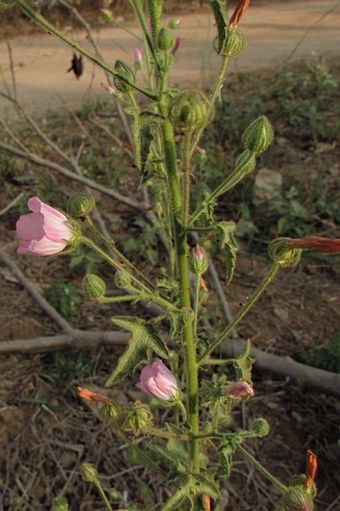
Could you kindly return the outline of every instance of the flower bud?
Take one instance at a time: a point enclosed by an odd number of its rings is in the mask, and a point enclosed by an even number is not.
[[[216,51],[221,55],[227,57],[234,57],[238,55],[246,48],[247,42],[246,38],[239,30],[235,29],[229,29],[225,40],[221,48],[216,47],[218,43],[218,38],[216,41],[215,46]]]
[[[284,511],[313,511],[314,507],[312,497],[304,490],[302,486],[297,486],[293,487],[290,487],[284,495],[283,500],[284,507],[283,508]]]
[[[208,267],[208,261],[205,253],[201,246],[198,244],[196,244],[192,251],[191,264],[191,268],[193,272],[197,275],[201,275],[205,273],[207,271]]]
[[[168,24],[168,26],[170,29],[174,29],[178,27],[180,24],[182,19],[181,17],[176,19],[171,19]]]
[[[53,500],[51,511],[69,511],[69,507],[67,501],[64,497],[58,497]]]
[[[141,52],[140,48],[136,47],[134,51],[134,66],[135,70],[137,70],[141,69],[142,65],[143,57],[142,50]]]
[[[115,274],[115,283],[118,288],[125,289],[130,287],[131,283],[131,279],[129,275],[129,274],[122,270],[117,270]]]
[[[122,61],[118,59],[115,63],[114,68],[116,75],[114,78],[114,83],[118,91],[126,93],[133,89],[131,84],[135,84],[135,75],[131,67]],[[129,82],[127,84],[126,80]]]
[[[171,29],[166,27],[162,27],[159,32],[157,37],[156,46],[158,50],[163,51],[169,51],[173,48],[175,41],[175,37]]]
[[[269,424],[267,420],[263,418],[256,418],[258,419],[254,419],[251,425],[251,429],[257,436],[262,437],[268,435],[270,428]]]
[[[251,385],[250,385],[245,381],[239,381],[228,384],[225,388],[224,387],[223,394],[227,397],[228,397],[232,399],[236,399],[240,397],[253,397],[254,395],[254,391]]]
[[[173,124],[175,129],[182,132],[187,132],[193,130],[198,130],[211,120],[213,113],[210,102],[202,92],[193,90],[194,91],[184,91],[176,95],[172,100],[169,107],[169,117]]]
[[[141,403],[137,402],[129,407],[123,426],[122,426],[126,431],[131,433],[136,436],[142,433],[146,433],[153,424],[153,416],[149,408]]]
[[[67,205],[67,210],[70,216],[75,218],[84,217],[92,213],[95,207],[95,202],[92,196],[88,194],[84,193],[79,193],[69,199]]]
[[[247,149],[243,151],[236,161],[235,168],[235,170],[240,172],[244,175],[249,173],[253,171],[255,169],[256,163],[256,158],[255,153],[250,151]]]
[[[94,274],[88,273],[90,274],[85,275],[82,282],[82,289],[84,293],[88,298],[96,300],[101,298],[105,295],[106,291],[106,287],[105,283],[101,278]]]
[[[97,470],[93,464],[87,463],[83,463],[81,466],[81,474],[84,480],[88,482],[96,482],[98,479],[98,474]]]
[[[103,418],[104,419],[108,421],[112,421],[116,422],[120,418],[122,409],[122,407],[116,403],[111,402],[111,403],[101,408],[100,412]]]
[[[301,258],[302,250],[300,249],[289,248],[289,238],[276,238],[270,242],[268,248],[268,252],[269,256],[274,263],[283,268],[294,268],[299,262]]]
[[[266,116],[261,116],[255,120],[248,126],[243,134],[242,140],[245,148],[257,154],[264,152],[269,146],[272,142],[274,137],[274,132],[271,124]]]

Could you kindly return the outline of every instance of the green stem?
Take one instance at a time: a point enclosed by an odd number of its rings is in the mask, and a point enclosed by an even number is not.
[[[185,228],[188,222],[189,215],[191,178],[190,171],[190,145],[192,138],[192,134],[193,133],[189,132],[185,134],[183,141],[182,160],[182,173],[183,177],[182,196],[182,223]]]
[[[105,303],[118,303],[120,302],[140,300],[142,299],[141,295],[135,294],[137,295],[126,295],[111,297],[104,297],[97,299],[98,302]]]
[[[187,415],[192,435],[199,435],[199,412],[198,389],[198,367],[196,359],[196,351],[192,320],[189,274],[189,259],[187,239],[187,235],[181,223],[182,213],[182,206],[180,186],[178,178],[176,152],[174,136],[172,125],[167,118],[167,106],[163,97],[160,106],[161,112],[165,120],[162,125],[163,131],[164,151],[168,177],[174,226],[175,244],[178,265],[179,283],[180,305],[183,312],[183,339],[186,369],[188,395],[187,404]],[[190,470],[195,473],[199,473],[199,443],[194,437],[190,439]]]
[[[196,336],[196,343],[197,341],[197,332],[198,314],[199,304],[200,284],[201,274],[197,274],[195,275],[194,296],[194,301],[193,322],[193,330]]]
[[[156,99],[156,96],[130,82],[124,77],[116,73],[114,69],[91,53],[86,50],[73,40],[60,31],[53,25],[48,22],[43,16],[32,9],[28,3],[24,0],[16,0],[16,2],[24,13],[33,21],[63,41],[69,46],[93,62],[113,76],[122,80],[136,90],[153,100]]]
[[[149,299],[155,303],[157,303],[169,311],[178,311],[175,305],[174,305],[169,301],[157,295],[151,290],[142,282],[117,261],[111,257],[103,250],[88,238],[82,236],[80,241],[100,255],[102,258],[117,270],[122,271],[129,276],[132,281],[140,288],[145,292],[144,299]]]
[[[192,224],[195,222],[204,211],[206,206],[209,202],[213,203],[217,198],[228,191],[241,181],[245,175],[244,168],[236,167],[215,189],[214,191],[209,194],[208,198],[203,201],[202,203],[191,216],[189,220],[188,225],[191,229]]]
[[[274,476],[262,465],[245,449],[239,444],[238,443],[237,447],[240,452],[252,463],[261,474],[269,480],[270,480],[273,485],[281,492],[284,494],[288,491],[288,487],[285,485]]]
[[[274,263],[270,270],[254,293],[245,305],[239,312],[235,317],[233,321],[229,324],[215,341],[206,350],[201,356],[199,360],[198,359],[198,364],[201,364],[208,356],[211,353],[220,345],[236,326],[244,317],[253,306],[273,279],[280,267]]]
[[[100,481],[98,479],[94,481],[94,485],[95,485],[100,495],[108,510],[109,511],[113,511],[113,509],[104,491]]]
[[[209,95],[210,106],[209,113],[207,116],[208,122],[203,125],[199,130],[196,135],[194,139],[193,144],[190,150],[190,157],[192,156],[208,123],[210,122],[211,114],[215,105],[215,103],[220,93],[223,83],[227,69],[229,61],[229,57],[223,57],[222,64],[219,70],[215,81],[214,86]]]
[[[125,257],[124,254],[119,251],[116,246],[114,240],[110,241],[98,230],[93,222],[91,217],[87,216],[86,220],[93,233],[104,243],[108,250],[112,252],[116,258],[134,272],[138,278],[142,280],[150,289],[154,290],[155,288],[154,284],[136,267],[130,262],[130,260]]]

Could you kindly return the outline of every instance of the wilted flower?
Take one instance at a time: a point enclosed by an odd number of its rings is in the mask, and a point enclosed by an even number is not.
[[[139,381],[136,385],[139,389],[153,397],[163,400],[170,400],[177,396],[179,390],[176,378],[168,368],[164,364],[161,360],[157,359],[154,363],[143,368],[141,372]]]
[[[329,254],[340,253],[340,239],[331,239],[322,237],[314,236],[307,236],[307,237],[296,239],[287,239],[287,243],[289,248],[305,249],[309,249],[317,252]]]
[[[40,256],[46,256],[61,252],[72,237],[72,229],[65,223],[69,220],[64,214],[41,201],[38,197],[33,197],[28,200],[27,204],[32,213],[20,216],[16,224],[16,230],[20,240],[20,244],[17,250],[19,254],[25,253]]]
[[[179,48],[181,43],[181,39],[180,37],[176,37],[175,42],[172,48],[170,53],[174,56]]]
[[[231,17],[229,22],[229,26],[235,28],[239,25],[240,20],[243,14],[247,9],[249,5],[251,0],[240,0],[234,12]]]
[[[234,399],[236,399],[240,397],[253,397],[254,395],[254,391],[251,385],[250,385],[245,381],[237,381],[239,382],[234,382],[229,384],[224,388],[224,392],[223,392],[225,396]]]

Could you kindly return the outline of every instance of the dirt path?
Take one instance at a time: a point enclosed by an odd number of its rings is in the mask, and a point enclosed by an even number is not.
[[[314,50],[333,55],[340,54],[340,0],[311,0],[282,2],[275,0],[266,4],[252,5],[242,21],[242,29],[248,40],[248,46],[244,54],[232,61],[231,70],[255,69],[276,64],[286,58],[293,52],[295,57],[307,56]],[[99,85],[103,78],[103,73],[86,62],[84,74],[78,82],[71,73],[66,74],[72,55],[70,49],[60,41],[48,35],[19,37],[11,41],[17,85],[18,96],[33,114],[42,114],[48,109],[62,108],[63,103],[72,108],[80,105],[82,101],[105,94]],[[200,10],[196,13],[184,16],[176,34],[181,37],[182,42],[172,76],[172,84],[183,83],[199,85],[208,84],[219,63],[219,59],[214,52],[211,42],[215,33],[213,18],[208,10]],[[123,30],[116,28],[105,28],[95,34],[104,57],[111,63],[120,58],[132,63],[135,41]],[[10,84],[10,75],[6,44],[3,41],[0,45],[0,64],[2,72],[0,76],[0,90],[4,90],[6,81]],[[11,115],[11,108],[8,102],[0,97],[0,117]],[[85,35],[79,32],[70,35],[87,48],[91,49]],[[132,30],[136,30],[134,26],[128,26]]]

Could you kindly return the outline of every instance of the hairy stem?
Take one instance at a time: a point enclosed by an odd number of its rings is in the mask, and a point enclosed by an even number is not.
[[[171,200],[172,211],[174,222],[175,245],[176,249],[180,295],[180,305],[183,315],[183,340],[185,357],[188,393],[187,406],[187,415],[192,435],[199,435],[199,413],[198,390],[198,367],[196,359],[196,350],[192,319],[192,315],[190,291],[187,234],[181,222],[182,214],[182,205],[180,185],[178,178],[174,135],[172,126],[170,122],[167,118],[167,106],[164,99],[160,106],[161,112],[165,119],[163,123],[163,135],[165,156]],[[199,473],[199,443],[194,437],[190,439],[190,448],[189,469],[195,473]]]

